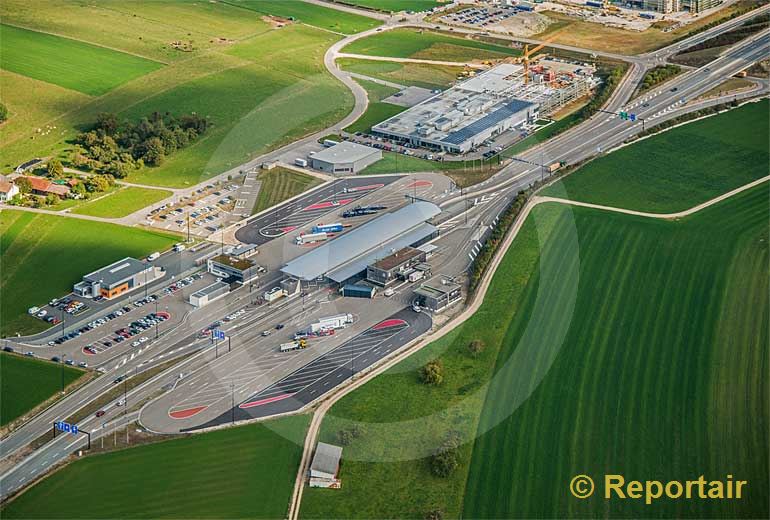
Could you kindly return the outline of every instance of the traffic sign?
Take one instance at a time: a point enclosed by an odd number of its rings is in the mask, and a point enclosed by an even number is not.
[[[70,433],[76,436],[79,432],[78,426],[75,424],[71,424],[64,421],[58,421],[54,424],[57,430],[62,431],[66,433]]]
[[[225,338],[225,332],[219,329],[215,329],[213,332],[213,339],[218,340],[224,340]]]
[[[636,114],[632,113],[628,115],[630,116],[629,117],[630,121],[636,121],[637,117]]]
[[[621,119],[626,120],[628,119],[628,113],[624,111],[621,111],[619,114]]]

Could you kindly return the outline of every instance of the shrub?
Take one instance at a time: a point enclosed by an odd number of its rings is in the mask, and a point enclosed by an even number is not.
[[[420,377],[423,383],[433,386],[439,386],[443,381],[443,365],[441,360],[437,359],[427,362],[420,370]]]
[[[442,443],[437,449],[431,457],[431,471],[436,476],[444,478],[448,477],[459,466],[459,456],[458,449],[460,444],[458,435],[454,432],[450,432]]]
[[[478,357],[484,350],[485,347],[484,342],[478,339],[473,339],[468,345],[468,349],[472,357]]]

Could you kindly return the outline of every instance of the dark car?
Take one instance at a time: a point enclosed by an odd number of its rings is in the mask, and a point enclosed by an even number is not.
[[[3,349],[3,351],[8,352],[14,352],[14,350],[13,348],[9,346],[5,346]]]
[[[61,361],[59,357],[57,356],[53,356],[51,359],[52,363],[53,362],[59,363]]]
[[[284,325],[282,324],[277,324],[275,327],[276,330],[280,330],[284,328]]]
[[[100,410],[95,413],[96,418],[97,417],[101,417],[104,416],[106,412],[104,410]]]

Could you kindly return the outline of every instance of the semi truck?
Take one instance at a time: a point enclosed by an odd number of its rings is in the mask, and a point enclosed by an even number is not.
[[[315,334],[322,330],[340,329],[345,328],[346,325],[353,322],[353,315],[348,313],[349,314],[343,314],[322,318],[309,326],[308,333]]]
[[[352,209],[347,210],[342,213],[342,218],[351,218],[353,217],[374,214],[381,210],[388,209],[384,206],[358,206]]]
[[[297,340],[281,344],[279,348],[280,348],[280,352],[287,352],[306,348],[308,346],[306,339]]]
[[[547,168],[547,172],[552,173],[558,170],[564,166],[566,164],[563,162],[557,162],[550,164]]]
[[[300,158],[296,158],[294,162],[296,166],[299,166],[304,168],[308,166],[308,164],[307,160]]]
[[[342,232],[344,228],[343,224],[339,223],[335,223],[331,224],[320,224],[312,227],[312,233],[337,233]]]
[[[302,245],[307,244],[324,241],[328,239],[328,234],[325,232],[314,233],[304,234],[300,235],[295,238],[295,243],[298,245]]]

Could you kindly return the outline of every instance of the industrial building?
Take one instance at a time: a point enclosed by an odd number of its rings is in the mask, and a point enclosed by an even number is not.
[[[645,10],[650,10],[666,14],[683,11],[687,11],[694,14],[716,7],[721,4],[724,0],[629,0],[628,4],[632,7]]]
[[[414,271],[414,267],[426,260],[426,253],[419,249],[411,247],[405,247],[384,258],[377,261],[367,267],[366,279],[371,282],[385,287],[395,282],[400,279],[405,279],[409,272]]]
[[[202,307],[215,300],[224,296],[230,292],[230,284],[223,281],[218,281],[197,291],[189,296],[189,303],[198,308]]]
[[[133,258],[127,257],[101,269],[85,275],[82,280],[73,286],[73,293],[83,297],[96,297],[100,296],[109,299],[128,292],[152,282],[164,276],[166,271],[162,268]]]
[[[436,95],[417,105],[372,127],[372,133],[403,143],[459,154],[465,153],[481,145],[485,141],[511,129],[516,128],[541,116],[547,116],[567,104],[589,93],[596,82],[594,75],[595,70],[591,65],[569,63],[562,61],[541,59],[526,69],[522,65],[506,63],[499,65]]]
[[[417,296],[417,302],[422,307],[438,314],[462,298],[461,286],[453,282],[445,282],[441,284],[423,284],[414,291]]]
[[[353,174],[358,173],[382,158],[382,151],[378,149],[347,141],[336,144],[317,153],[310,158],[312,167],[318,170],[334,174],[338,173]]]
[[[310,467],[310,477],[309,484],[311,487],[332,488],[340,488],[340,483],[338,477],[339,467],[343,448],[321,442],[319,442]]]
[[[257,277],[259,266],[252,260],[241,255],[233,254],[238,250],[234,250],[229,254],[221,254],[208,259],[207,264],[207,269],[209,273],[222,278],[229,283],[239,283],[244,284]]]
[[[342,283],[364,272],[368,266],[400,249],[425,243],[438,235],[438,228],[426,222],[442,212],[435,204],[423,201],[417,201],[398,210],[378,217],[342,235],[287,263],[281,270],[285,274],[306,282],[315,281]]]

